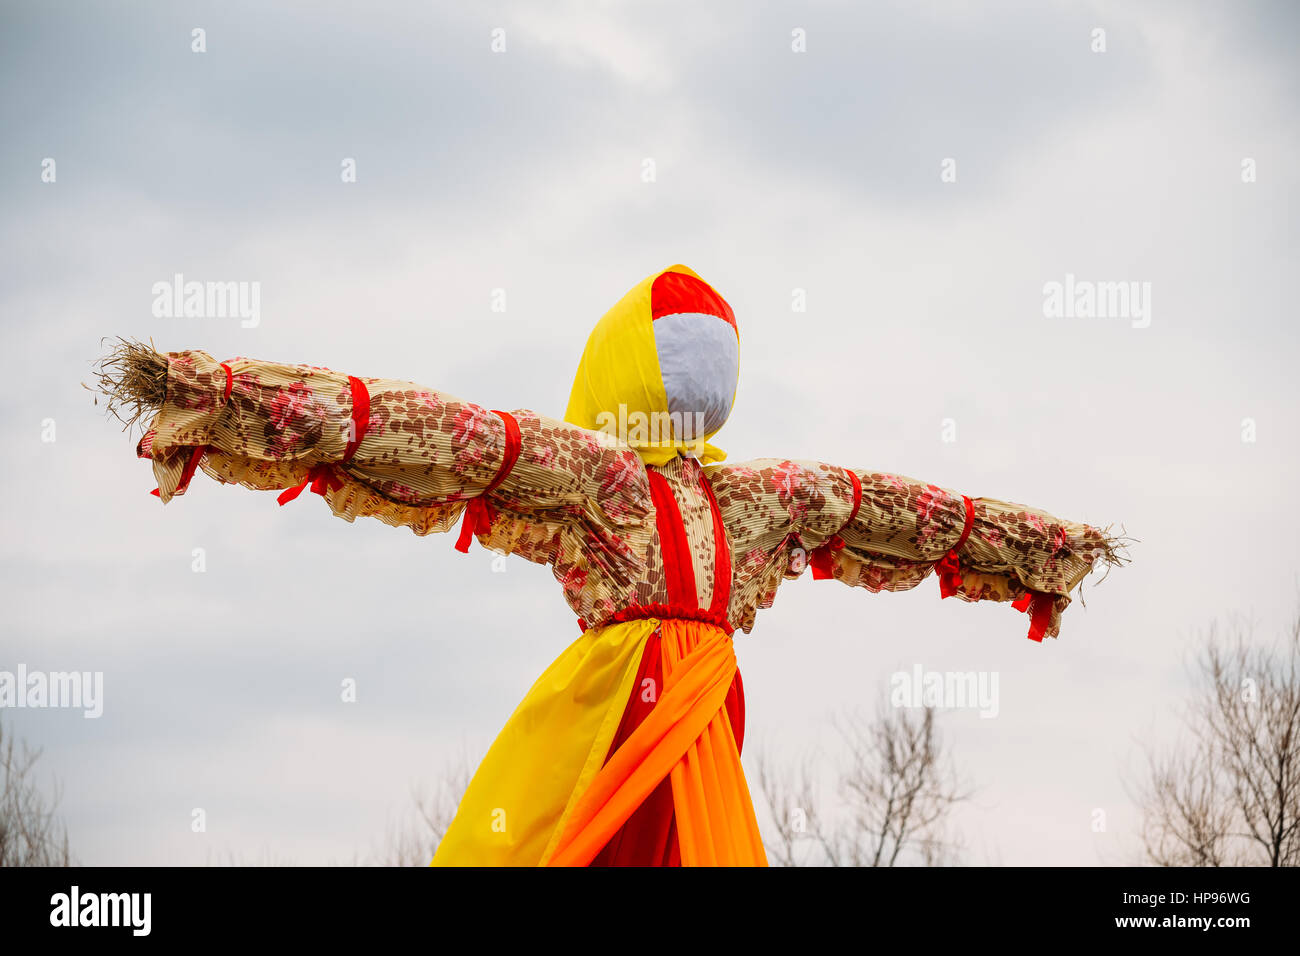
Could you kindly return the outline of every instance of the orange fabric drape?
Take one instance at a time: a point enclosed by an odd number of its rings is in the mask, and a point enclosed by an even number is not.
[[[666,777],[619,828],[589,865],[596,867],[621,866],[681,866],[676,833],[671,782]],[[640,663],[618,727],[605,757],[606,763],[653,710],[664,684],[660,632],[657,620],[652,620],[654,630],[645,642]],[[732,709],[734,694],[728,694],[728,708]]]
[[[680,860],[683,865],[765,865],[766,859],[725,704],[737,669],[731,639],[717,625],[685,620],[660,621],[660,640],[665,685],[654,708],[600,769],[567,815],[561,835],[544,861],[548,865],[588,865],[666,776],[671,783]]]

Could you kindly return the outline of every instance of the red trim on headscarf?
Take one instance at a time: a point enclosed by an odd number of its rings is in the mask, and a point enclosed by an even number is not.
[[[1012,603],[1012,607],[1019,611],[1029,613],[1031,618],[1028,639],[1038,642],[1042,641],[1050,624],[1052,611],[1055,601],[1055,596],[1048,593],[1028,590]]]
[[[736,322],[732,309],[714,289],[701,280],[684,273],[666,272],[656,278],[651,289],[651,311],[652,321],[664,316],[685,313],[700,313],[715,316],[722,319],[736,329]]]
[[[505,427],[505,446],[502,461],[493,479],[478,496],[472,498],[466,506],[459,536],[455,545],[457,551],[468,553],[472,536],[486,534],[490,529],[497,512],[486,496],[500,485],[513,469],[521,450],[521,435],[517,421],[510,413],[493,409],[494,414],[501,418]]]
[[[935,570],[938,575],[941,598],[946,598],[956,593],[962,584],[962,580],[958,558],[958,552],[966,542],[973,525],[974,511],[972,499],[963,495],[965,510],[965,523],[961,534],[957,542],[935,565]]]
[[[280,506],[296,499],[310,485],[311,492],[324,496],[327,491],[337,491],[343,487],[343,480],[338,470],[352,459],[364,438],[368,428],[370,413],[370,399],[367,387],[361,379],[349,375],[349,385],[352,399],[351,430],[352,437],[346,445],[343,457],[336,463],[323,463],[311,467],[305,480],[298,485],[285,489],[276,497]]]
[[[822,545],[811,552],[809,558],[813,578],[818,580],[834,578],[834,553],[846,546],[841,534],[855,519],[860,509],[862,501],[862,490],[860,478],[850,469],[845,469],[845,473],[849,476],[853,487],[854,503],[849,517],[835,534]]]

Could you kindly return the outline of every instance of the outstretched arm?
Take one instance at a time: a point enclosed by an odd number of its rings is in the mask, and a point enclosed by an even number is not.
[[[448,530],[466,510],[462,550],[474,532],[486,546],[543,563],[559,562],[562,536],[578,536],[593,560],[616,579],[635,580],[653,531],[648,483],[637,454],[609,437],[526,411],[494,412],[430,388],[393,380],[355,377],[325,369],[243,359],[220,363],[200,350],[162,354],[138,344],[121,346],[104,361],[101,381],[115,410],[125,405],[152,417],[137,453],[151,460],[162,501],[183,493],[198,470],[219,481],[262,490],[280,490],[283,504],[310,486],[346,521],[365,515],[424,534]]]
[[[741,607],[732,604],[737,623],[749,631],[755,608],[770,606],[779,583],[811,567],[815,577],[828,577],[873,591],[911,589],[935,571],[943,598],[954,594],[965,601],[1010,601],[1031,615],[1030,638],[1056,637],[1070,593],[1098,563],[1119,563],[1118,541],[1100,529],[1060,519],[1038,509],[988,498],[972,498],[907,477],[817,463],[769,459],[706,469],[731,537]]]

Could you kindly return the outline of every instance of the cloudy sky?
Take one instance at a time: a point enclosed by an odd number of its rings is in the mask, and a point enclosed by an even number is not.
[[[1294,610],[1300,572],[1295,301],[1300,91],[1296,6],[1285,3],[334,3],[5,3],[0,14],[0,322],[7,359],[0,396],[3,598],[0,669],[103,671],[104,716],[55,709],[0,712],[5,727],[44,747],[43,781],[59,780],[75,852],[82,863],[197,864],[216,857],[327,864],[366,854],[451,761],[479,758],[535,677],[577,634],[549,570],[516,561],[494,574],[487,552],[454,553],[451,539],[336,519],[311,495],[282,510],[266,495],[199,481],[185,498],[160,507],[148,467],[81,387],[105,335],[412,380],[491,406],[560,414],[589,328],[634,282],[672,263],[687,263],[729,298],[741,327],[741,384],[734,415],[717,440],[734,461],[778,455],[890,471],[1128,531],[1134,559],[1066,612],[1060,641],[1035,646],[1007,606],[939,602],[933,580],[906,594],[876,595],[806,578],[790,583],[737,648],[749,703],[746,757],[810,755],[827,782],[841,757],[831,718],[873,708],[897,669],[997,672],[999,716],[953,711],[942,722],[957,763],[977,793],[955,818],[973,863],[1102,865],[1132,859],[1137,818],[1125,785],[1148,742],[1173,741],[1188,688],[1187,653],[1210,621],[1242,614],[1270,639]],[[174,276],[261,283],[261,321],[154,317],[152,285]],[[1146,317],[1046,317],[1044,286],[1067,278],[1149,288]],[[358,702],[339,702],[343,679],[356,679]],[[191,832],[192,809],[206,810],[207,832]]]

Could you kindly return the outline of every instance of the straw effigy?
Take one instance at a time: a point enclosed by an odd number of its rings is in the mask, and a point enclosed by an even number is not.
[[[941,596],[972,602],[1007,602],[1028,614],[1030,639],[1056,636],[1071,594],[1095,567],[1121,563],[1121,541],[1107,531],[995,498],[972,497],[902,476],[811,461],[766,458],[733,465],[712,441],[731,413],[739,380],[739,326],[721,293],[690,269],[677,264],[641,280],[600,319],[587,340],[563,421],[524,410],[490,410],[422,385],[242,358],[220,363],[201,350],[162,354],[139,343],[121,342],[99,365],[110,414],[144,429],[136,454],[150,460],[163,503],[185,493],[196,474],[277,494],[282,505],[311,490],[348,521],[364,515],[426,535],[462,523],[456,549],[467,551],[471,541],[551,567],[582,632],[533,684],[483,759],[433,860],[446,865],[755,865],[766,859],[741,763],[746,707],[733,636],[752,629],[757,611],[771,606],[781,583],[805,573],[872,591],[908,589],[935,575]]]

